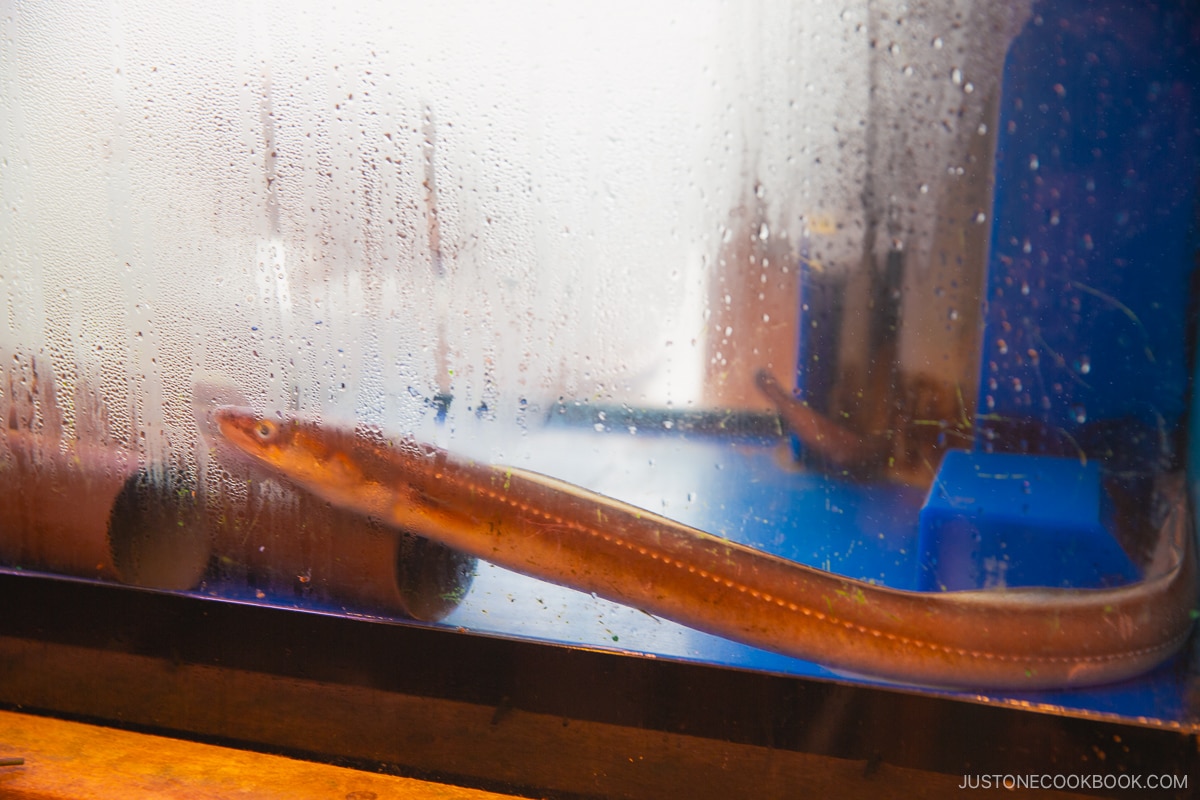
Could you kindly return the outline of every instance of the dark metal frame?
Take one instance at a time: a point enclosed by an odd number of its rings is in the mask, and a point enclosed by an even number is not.
[[[0,573],[0,705],[539,797],[792,797],[805,788],[823,788],[844,797],[960,796],[964,775],[1048,773],[1200,776],[1199,727],[1152,727],[1114,719],[1075,717],[902,690],[747,671],[380,621],[28,574]]]

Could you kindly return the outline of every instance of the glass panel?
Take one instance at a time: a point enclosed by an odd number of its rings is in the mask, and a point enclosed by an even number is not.
[[[1135,33],[1119,34],[1104,12],[1077,3],[863,2],[835,4],[363,4],[335,13],[311,3],[5,5],[3,40],[0,380],[0,559],[9,568],[780,671],[1013,693],[1130,678],[1171,656],[1187,631],[1195,586],[1188,525],[1173,487],[1188,384],[1186,219],[1194,186],[1194,116],[1182,77],[1187,41],[1187,12],[1165,9]],[[1157,683],[1051,696],[1072,708],[1165,717],[1187,713],[1182,688],[1160,670]],[[1157,291],[1142,292],[1119,271],[1151,261],[1166,270]],[[1136,137],[1179,135],[1176,174]],[[1116,382],[1144,387],[1129,403],[1104,386]],[[1170,243],[1153,254],[1124,225]],[[217,413],[220,406],[246,407],[266,421]],[[1150,191],[1174,173],[1165,207]]]

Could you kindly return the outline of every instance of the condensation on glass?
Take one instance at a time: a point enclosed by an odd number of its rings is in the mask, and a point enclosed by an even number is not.
[[[272,603],[437,621],[482,630],[788,669],[796,667],[618,605],[519,576],[323,501],[227,456],[207,420],[214,405],[229,403],[420,439],[479,459],[540,471],[776,554],[855,577],[909,589],[916,512],[946,449],[970,446],[984,360],[984,305],[1001,82],[1008,45],[1030,20],[1030,3],[848,1],[844,3],[682,4],[361,4],[334,12],[319,4],[6,3],[0,26],[0,225],[0,405],[6,436],[0,438],[0,557],[6,566]],[[810,457],[787,437],[755,377],[762,369],[854,437],[875,442],[862,472]],[[865,568],[853,560],[854,547],[877,553]]]

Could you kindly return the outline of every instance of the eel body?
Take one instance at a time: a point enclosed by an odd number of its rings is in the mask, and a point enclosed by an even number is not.
[[[1185,502],[1174,503],[1160,533],[1160,554],[1151,577],[1135,584],[1109,589],[1009,589],[934,593],[897,590],[832,574],[744,546],[555,479],[519,469],[478,463],[430,446],[297,418],[267,419],[247,409],[223,406],[214,413],[221,435],[245,455],[334,504],[369,515],[515,571],[636,607],[696,629],[847,672],[906,684],[977,689],[1044,689],[1108,683],[1146,672],[1179,650],[1191,630],[1197,585],[1192,533]]]

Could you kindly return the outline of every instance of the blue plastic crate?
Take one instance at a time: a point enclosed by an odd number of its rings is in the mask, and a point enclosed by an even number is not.
[[[952,590],[1025,586],[1089,587],[1111,586],[1136,580],[1139,573],[1112,534],[1112,509],[1102,486],[1099,465],[1079,459],[960,451],[949,451],[920,513],[920,560],[918,584],[924,590]]]

